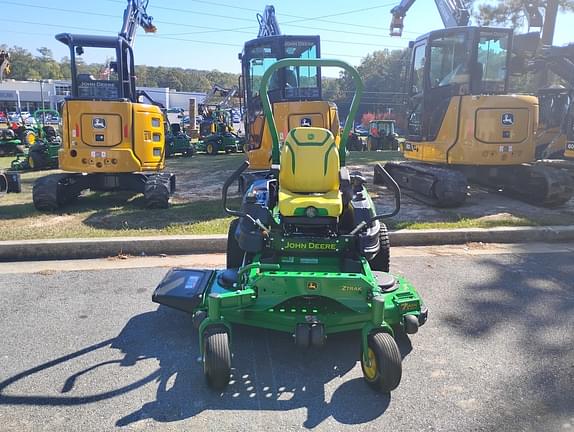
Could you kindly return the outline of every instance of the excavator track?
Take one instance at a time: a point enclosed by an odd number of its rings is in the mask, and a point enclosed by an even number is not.
[[[81,191],[76,186],[76,178],[81,176],[81,174],[74,174],[51,174],[44,177],[40,178],[34,183],[32,192],[34,205],[37,210],[41,211],[52,212],[76,199]]]
[[[554,169],[557,169],[566,173],[574,180],[574,160],[560,159],[543,159],[536,162],[536,165],[540,165]]]
[[[406,193],[410,196],[429,205],[437,207],[457,207],[463,204],[467,198],[468,194],[468,186],[466,177],[461,173],[450,168],[435,166],[423,163],[407,161],[394,161],[385,163],[384,168]],[[375,165],[374,183],[380,184],[380,177],[377,172],[377,166]]]
[[[486,167],[472,167],[472,172],[468,173],[469,180],[480,185],[499,190],[506,195],[541,207],[558,207],[569,201],[574,195],[574,181],[568,173],[562,170],[540,164],[539,163],[490,168]],[[468,171],[462,168],[464,173]]]

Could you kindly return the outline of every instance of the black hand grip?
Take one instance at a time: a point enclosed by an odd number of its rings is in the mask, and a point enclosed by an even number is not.
[[[395,199],[395,208],[391,213],[378,214],[374,216],[367,222],[363,221],[358,224],[350,233],[350,235],[355,235],[360,232],[375,221],[380,219],[387,218],[394,216],[399,213],[400,209],[401,194],[399,186],[389,173],[384,169],[382,165],[377,164],[375,168],[377,174],[381,176],[384,184],[393,191]]]
[[[395,208],[393,212],[374,217],[373,220],[391,217],[399,213],[401,204],[401,192],[399,187],[395,180],[392,177],[384,168],[381,164],[377,164],[375,169],[378,170],[378,174],[382,176],[382,179],[385,185],[392,190],[395,198]]]
[[[232,174],[225,182],[223,186],[222,193],[222,198],[224,210],[227,214],[238,217],[246,216],[243,212],[235,210],[227,209],[227,196],[228,190],[232,183],[234,183],[249,166],[249,161],[245,160],[239,168],[235,170]]]

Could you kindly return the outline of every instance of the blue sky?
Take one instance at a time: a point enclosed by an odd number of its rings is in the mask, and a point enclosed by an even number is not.
[[[355,65],[359,64],[361,58],[377,49],[406,47],[409,41],[426,32],[443,27],[433,0],[417,0],[405,19],[403,38],[389,37],[390,9],[399,2],[385,1],[355,3],[341,0],[283,0],[279,1],[261,0],[236,1],[226,0],[150,0],[148,11],[158,29],[156,35],[147,35],[139,28],[135,46],[136,64],[174,66],[231,72],[240,72],[237,57],[245,41],[257,37],[258,25],[255,14],[263,11],[265,4],[274,3],[282,34],[317,34],[321,36],[323,57],[339,58]],[[55,40],[54,35],[60,32],[115,35],[119,31],[126,0],[75,1],[63,0],[22,0],[18,1],[4,0],[3,14],[9,13],[11,18],[3,20],[0,30],[0,43],[22,46],[32,51],[41,46],[49,47],[58,59],[68,54],[66,47]],[[554,43],[560,45],[572,41],[566,25],[574,23],[574,14],[560,14]]]

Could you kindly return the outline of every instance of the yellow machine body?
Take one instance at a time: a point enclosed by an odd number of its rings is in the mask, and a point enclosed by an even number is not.
[[[499,165],[516,165],[534,161],[536,138],[538,126],[538,101],[536,97],[525,95],[491,95],[477,96],[452,96],[435,140],[431,141],[405,141],[401,146],[404,155],[407,159],[440,164],[492,166]]]
[[[574,159],[574,140],[572,141],[568,141],[566,144],[566,149],[564,155],[565,158],[570,159]]]
[[[303,125],[331,130],[337,146],[340,140],[340,128],[337,108],[335,104],[327,101],[303,101],[299,102],[277,102],[272,105],[280,141],[285,141],[290,130]],[[272,141],[269,129],[266,125],[262,114],[256,117],[254,122],[250,123],[250,141],[248,145],[248,158],[251,169],[262,170],[270,168],[271,162]]]
[[[163,114],[158,106],[121,101],[66,100],[63,110],[63,143],[59,153],[59,168],[65,171],[91,173],[125,173],[163,170],[165,163],[165,136]]]

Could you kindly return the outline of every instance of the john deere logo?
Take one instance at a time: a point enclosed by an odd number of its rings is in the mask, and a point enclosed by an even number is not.
[[[106,122],[104,118],[96,117],[95,116],[92,120],[92,125],[94,129],[105,129],[106,127]]]
[[[501,121],[503,125],[509,126],[514,124],[514,117],[513,113],[503,113],[502,116]]]
[[[302,117],[300,121],[300,126],[303,127],[310,127],[312,126],[312,122],[311,118],[307,117]]]
[[[307,285],[307,289],[310,290],[316,290],[318,288],[318,284],[315,282],[308,282]]]

